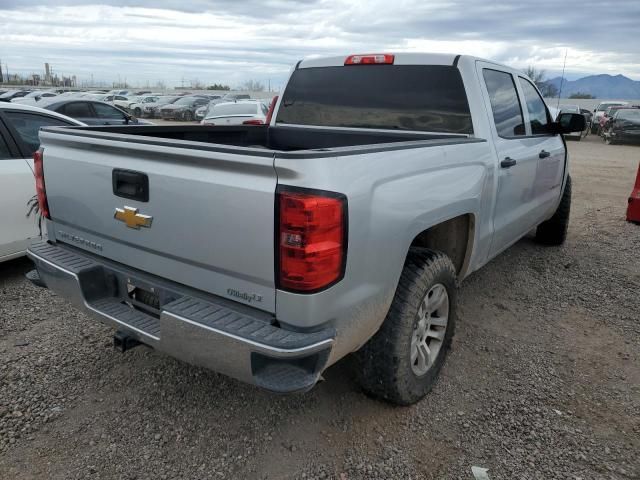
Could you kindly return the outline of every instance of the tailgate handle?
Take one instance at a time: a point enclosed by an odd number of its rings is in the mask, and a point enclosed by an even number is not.
[[[148,176],[143,173],[129,170],[119,169],[113,169],[112,176],[113,192],[116,196],[129,199],[137,200],[143,202],[148,202],[149,198],[149,187]]]

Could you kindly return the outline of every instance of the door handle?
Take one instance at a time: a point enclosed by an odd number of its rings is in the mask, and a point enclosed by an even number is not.
[[[546,150],[541,150],[539,154],[539,158],[541,159],[549,157],[551,155],[550,152],[544,151]]]
[[[500,166],[503,168],[509,168],[517,164],[516,160],[513,159],[509,157],[506,157],[505,159],[501,161]]]

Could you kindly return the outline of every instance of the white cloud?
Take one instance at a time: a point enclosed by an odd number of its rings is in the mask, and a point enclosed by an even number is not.
[[[197,78],[204,82],[222,82],[236,85],[247,79],[283,83],[291,65],[304,56],[371,51],[397,50],[466,53],[504,62],[521,69],[531,64],[555,74],[563,68],[564,52],[568,52],[567,71],[574,76],[589,73],[621,73],[640,79],[640,48],[639,44],[611,41],[611,32],[618,32],[623,39],[626,31],[635,31],[640,2],[619,1],[617,10],[609,10],[605,21],[597,17],[602,2],[570,2],[560,9],[554,0],[538,0],[536,10],[517,1],[451,0],[428,1],[398,0],[391,5],[388,1],[309,0],[305,2],[261,1],[184,2],[140,0],[126,3],[138,6],[117,6],[123,2],[107,1],[108,5],[82,5],[82,1],[68,0],[74,6],[47,6],[45,0],[6,1],[14,8],[0,7],[0,58],[12,71],[39,73],[47,60],[57,72],[110,81],[125,77],[131,82],[145,83],[161,80],[174,85]],[[172,8],[148,8],[155,5],[168,5]]]

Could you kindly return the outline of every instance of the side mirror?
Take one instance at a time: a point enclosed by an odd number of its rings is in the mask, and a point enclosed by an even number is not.
[[[576,132],[583,131],[586,126],[586,120],[582,114],[570,113],[561,113],[558,118],[556,125],[556,133],[560,133],[567,134],[572,132]]]

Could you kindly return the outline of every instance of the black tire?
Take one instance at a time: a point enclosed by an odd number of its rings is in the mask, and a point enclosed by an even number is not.
[[[368,394],[398,405],[410,405],[422,399],[433,388],[450,347],[455,328],[457,297],[457,282],[456,271],[450,259],[442,253],[425,249],[411,249],[407,257],[392,304],[380,329],[355,355],[356,375],[361,386]],[[448,322],[444,330],[444,336],[436,357],[423,375],[419,376],[414,373],[411,358],[412,341],[418,321],[418,311],[423,300],[431,288],[439,284],[445,287],[448,297],[449,305]]]
[[[605,143],[608,145],[614,145],[617,143],[616,140],[612,139],[610,135],[606,135],[608,136],[605,136]]]
[[[187,110],[184,114],[183,118],[184,118],[185,121],[193,121],[194,116],[192,112]]]
[[[556,246],[564,243],[567,236],[570,215],[572,188],[571,177],[568,176],[563,194],[559,205],[556,211],[552,217],[539,225],[536,230],[536,240],[540,243],[546,245],[552,245]]]
[[[142,110],[140,108],[136,107],[133,112],[134,116],[140,118],[142,115]]]

